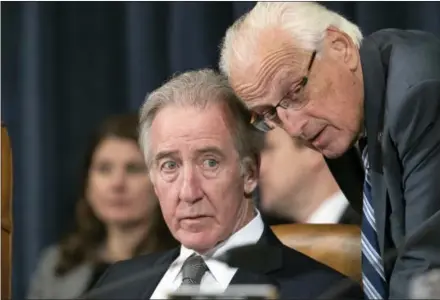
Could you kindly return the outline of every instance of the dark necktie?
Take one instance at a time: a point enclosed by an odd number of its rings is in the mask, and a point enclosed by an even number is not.
[[[208,269],[202,257],[194,254],[188,258],[184,263],[182,269],[182,282],[181,286],[184,285],[200,285],[202,277]]]
[[[365,299],[387,299],[387,292],[382,259],[379,250],[376,228],[374,209],[372,205],[372,196],[370,176],[370,170],[368,160],[368,156],[367,147],[365,146],[362,154],[362,158],[365,168],[365,175],[363,195],[363,207],[362,230],[362,266],[363,284]]]

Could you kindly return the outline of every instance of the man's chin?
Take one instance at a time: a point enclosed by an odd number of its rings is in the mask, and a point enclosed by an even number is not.
[[[308,141],[304,141],[304,143],[303,141],[304,145],[310,149],[320,153],[322,153],[322,150],[319,149],[312,144]]]
[[[347,152],[350,147],[350,145],[344,145],[341,143],[334,142],[324,149],[320,150],[318,150],[325,158],[330,159],[336,159],[340,157],[346,152]]]
[[[344,154],[345,150],[344,152],[335,152],[331,150],[325,149],[321,152],[325,158],[330,159],[336,159],[340,157]]]
[[[353,143],[351,139],[346,136],[339,136],[326,146],[325,148],[316,150],[319,151],[325,158],[330,159],[336,159],[340,157],[350,149],[353,147]]]
[[[214,247],[216,243],[214,242],[210,242],[211,238],[207,237],[206,234],[200,233],[188,233],[185,237],[181,238],[180,237],[181,244],[185,246],[186,248],[194,250],[199,253],[203,253],[207,251],[208,251]]]
[[[304,144],[310,149],[320,153],[324,156],[329,159],[334,159],[339,157],[345,152],[339,153],[341,152],[336,152],[332,149],[328,147],[324,149],[320,149],[316,147],[312,144],[307,142],[307,143]]]

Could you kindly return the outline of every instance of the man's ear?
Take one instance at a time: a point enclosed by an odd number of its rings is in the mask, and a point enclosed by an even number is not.
[[[336,60],[346,65],[351,71],[355,71],[361,61],[358,54],[358,50],[356,46],[349,36],[344,32],[333,26],[330,26],[326,31],[326,36],[324,40],[324,48],[331,57]]]
[[[258,170],[257,161],[254,159],[249,158],[251,157],[246,157],[245,159],[244,157],[242,164],[243,168],[244,188],[244,192],[246,196],[251,196],[256,187],[258,183],[258,178],[259,174]]]

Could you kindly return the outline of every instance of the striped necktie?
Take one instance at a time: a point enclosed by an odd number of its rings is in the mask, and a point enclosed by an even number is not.
[[[374,211],[372,204],[372,196],[370,176],[370,171],[368,159],[367,147],[365,147],[362,154],[362,159],[365,169],[365,176],[363,194],[363,208],[362,231],[362,236],[361,240],[362,246],[362,270],[363,284],[365,299],[387,299],[387,291],[382,258],[379,251]]]
[[[202,257],[194,254],[188,258],[184,263],[182,269],[182,285],[200,285],[203,276],[208,269]]]

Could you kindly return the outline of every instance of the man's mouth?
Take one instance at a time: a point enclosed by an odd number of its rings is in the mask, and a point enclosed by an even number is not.
[[[322,139],[323,135],[322,133],[324,132],[326,127],[323,127],[322,129],[318,131],[315,135],[308,140],[308,141],[312,146],[313,144],[313,148],[318,149],[322,149],[324,140]]]
[[[203,218],[210,217],[207,215],[192,215],[194,216],[190,216],[182,217],[181,220],[195,220]]]
[[[323,131],[324,131],[325,127],[324,127],[318,131],[312,136],[308,139],[308,142],[311,143],[315,142],[320,136]]]

